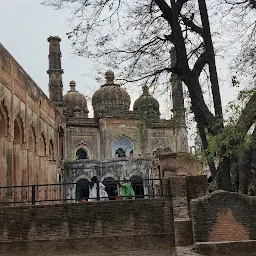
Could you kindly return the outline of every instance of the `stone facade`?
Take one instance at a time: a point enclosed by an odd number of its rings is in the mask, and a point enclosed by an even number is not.
[[[3,46],[0,43],[0,157],[0,186],[22,185],[44,183],[52,183],[59,182],[58,175],[63,165],[64,155],[64,139],[65,119],[48,98]],[[13,194],[9,200],[19,200]]]

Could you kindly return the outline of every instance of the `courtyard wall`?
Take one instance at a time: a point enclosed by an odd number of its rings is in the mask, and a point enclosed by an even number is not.
[[[170,256],[174,246],[174,232],[171,200],[156,199],[129,200],[88,203],[81,203],[27,207],[6,207],[0,208],[0,247],[1,255],[76,255],[80,253],[107,253],[146,250],[150,252],[151,250],[166,251],[170,251]]]

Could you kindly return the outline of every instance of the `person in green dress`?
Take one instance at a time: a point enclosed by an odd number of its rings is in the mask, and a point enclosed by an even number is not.
[[[127,199],[135,199],[135,194],[133,188],[129,179],[129,177],[125,177],[123,181],[124,182],[120,182],[120,194],[122,198],[122,199],[126,200]]]

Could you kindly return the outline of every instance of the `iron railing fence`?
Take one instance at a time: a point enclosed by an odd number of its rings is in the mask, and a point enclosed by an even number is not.
[[[51,184],[22,185],[18,186],[0,186],[0,206],[29,205],[41,204],[60,203],[85,202],[90,201],[99,201],[118,200],[148,198],[162,197],[162,179],[144,179],[139,181],[128,180],[114,181],[109,182],[107,181],[103,184],[100,182],[93,183],[89,182],[73,183]]]

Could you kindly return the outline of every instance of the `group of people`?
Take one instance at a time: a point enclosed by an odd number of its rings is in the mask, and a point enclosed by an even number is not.
[[[109,200],[109,196],[105,189],[105,187],[103,183],[98,181],[98,180],[97,176],[93,176],[89,185],[89,197],[88,201],[91,202],[100,200],[101,201],[107,201]],[[130,182],[128,177],[125,177],[123,181],[117,182],[116,183],[117,190],[115,192],[115,200],[135,199],[135,193],[132,186],[131,182]],[[81,202],[86,202],[87,200],[82,198]]]

